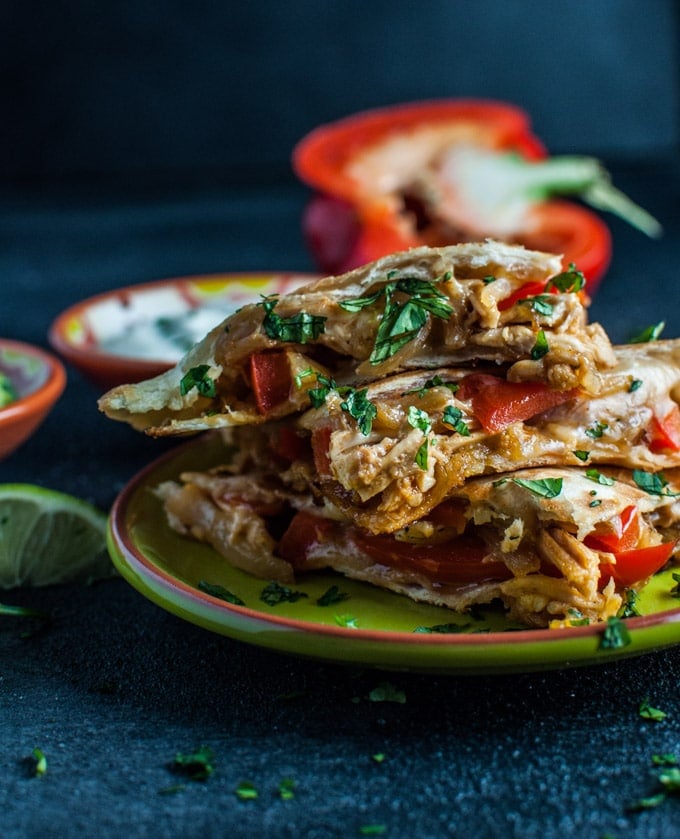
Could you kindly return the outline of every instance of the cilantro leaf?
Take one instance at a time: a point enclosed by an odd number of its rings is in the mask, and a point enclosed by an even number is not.
[[[563,478],[550,478],[535,480],[529,480],[513,478],[515,484],[528,490],[534,494],[546,498],[553,498],[558,496],[562,492]]]
[[[36,747],[32,750],[30,759],[33,765],[33,773],[35,777],[43,777],[47,771],[47,759],[44,753],[39,747]]]
[[[299,599],[309,597],[305,592],[297,591],[273,581],[263,589],[260,595],[260,599],[268,605],[274,606],[284,602],[296,603]]]
[[[276,294],[271,296],[263,298],[258,304],[264,308],[265,312],[262,324],[265,333],[269,338],[284,342],[304,344],[311,340],[317,339],[325,330],[326,316],[312,315],[303,311],[287,317],[282,317],[273,311],[278,301]]]
[[[214,770],[214,752],[209,747],[203,746],[193,752],[185,754],[177,752],[171,767],[174,771],[183,774],[196,781],[205,781],[211,776]]]
[[[576,457],[582,462],[586,462],[590,456],[590,452],[586,450],[575,450],[571,453]]]
[[[408,423],[414,428],[419,429],[426,435],[431,429],[431,420],[428,413],[416,407],[411,405],[408,410]]]
[[[429,440],[426,438],[420,446],[417,451],[414,459],[419,468],[426,472],[428,466],[429,444]]]
[[[599,649],[604,650],[608,650],[619,649],[629,645],[631,642],[630,634],[624,622],[618,617],[610,617],[607,622],[599,644]]]
[[[459,388],[458,384],[454,382],[445,382],[438,373],[432,378],[427,380],[421,388],[417,388],[406,392],[403,395],[416,394],[422,399],[429,390],[435,387],[446,387],[453,393],[457,392]]]
[[[427,321],[428,313],[446,320],[454,310],[445,294],[438,290],[433,282],[411,277],[405,277],[387,283],[384,287],[367,296],[343,301],[339,305],[346,310],[355,312],[374,304],[384,295],[385,305],[369,360],[372,365],[380,364],[416,337]],[[396,294],[407,295],[407,300],[396,299]],[[441,279],[449,279],[448,274]]]
[[[660,722],[667,718],[667,713],[660,709],[651,706],[648,697],[645,697],[640,704],[639,709],[639,715],[644,719]]]
[[[451,428],[455,431],[463,436],[470,436],[470,430],[468,425],[462,418],[462,411],[454,406],[449,405],[443,410],[442,419],[443,424]]]
[[[392,702],[402,704],[406,704],[406,696],[403,690],[396,688],[391,682],[383,682],[370,691],[368,697],[371,702]]]
[[[585,473],[587,478],[601,485],[607,486],[611,486],[615,484],[615,480],[609,477],[604,475],[594,468],[590,469],[587,469]]]
[[[594,426],[589,427],[585,430],[585,434],[593,439],[598,439],[602,437],[604,432],[609,427],[607,423],[599,421],[597,421]]]
[[[340,591],[337,585],[332,585],[327,591],[316,600],[316,605],[323,607],[336,604],[342,602],[350,597],[348,593]]]
[[[296,784],[294,780],[290,778],[283,778],[279,783],[278,789],[279,797],[283,800],[292,800],[295,796],[295,790]]]
[[[676,572],[672,572],[672,579],[674,580],[675,584],[670,590],[669,594],[673,597],[680,598],[680,573]]]
[[[192,368],[180,379],[180,394],[183,396],[190,392],[195,386],[200,395],[210,398],[216,397],[216,389],[215,380],[209,377],[207,374],[210,368],[206,363]]]
[[[259,796],[259,792],[253,783],[248,781],[242,781],[236,788],[234,792],[239,800],[244,801],[257,799]]]
[[[348,387],[345,399],[340,405],[341,409],[350,414],[357,422],[361,431],[364,435],[368,435],[371,431],[373,421],[377,415],[377,407],[367,397],[368,389],[358,390]]]
[[[536,341],[531,351],[530,356],[532,360],[539,360],[549,353],[549,345],[544,330],[539,330],[536,337]]]
[[[570,262],[567,270],[555,276],[548,281],[548,287],[555,287],[560,293],[569,292],[577,292],[583,289],[587,283],[584,274],[576,268],[576,264]]]
[[[234,605],[245,605],[244,601],[239,597],[223,586],[218,584],[214,584],[204,580],[198,582],[198,589],[212,596]]]
[[[663,321],[649,326],[636,335],[630,338],[630,343],[646,343],[654,341],[658,339],[662,333],[665,327],[665,322]]]
[[[554,306],[549,295],[541,294],[536,295],[518,300],[518,304],[522,304],[530,306],[530,308],[538,314],[549,317],[553,314]]]
[[[668,481],[662,473],[649,473],[639,469],[632,470],[632,478],[638,487],[650,495],[663,496],[677,496],[679,493],[672,493],[668,487]]]

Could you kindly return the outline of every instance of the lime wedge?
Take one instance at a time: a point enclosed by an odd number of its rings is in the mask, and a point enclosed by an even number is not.
[[[114,570],[106,551],[106,515],[90,504],[70,495],[29,484],[0,484],[0,588],[8,589],[20,586],[43,586],[74,581],[85,582],[114,575]]]

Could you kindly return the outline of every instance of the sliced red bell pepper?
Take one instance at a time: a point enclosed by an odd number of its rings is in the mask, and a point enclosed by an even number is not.
[[[671,452],[676,452],[680,451],[680,409],[676,404],[663,418],[653,415],[647,430],[647,437],[649,449],[654,453]]]
[[[669,542],[653,546],[614,553],[616,564],[600,564],[600,587],[606,585],[610,578],[614,579],[617,588],[628,588],[646,579],[661,569],[671,557],[675,548],[676,542]]]
[[[332,476],[329,452],[329,448],[332,430],[330,426],[323,426],[312,431],[312,448],[315,467],[318,475],[323,478]]]
[[[296,513],[279,542],[277,549],[277,554],[284,559],[288,560],[296,569],[303,569],[310,552],[315,546],[328,540],[336,527],[337,523],[304,510]]]
[[[250,358],[250,374],[251,384],[258,412],[265,415],[276,406],[288,400],[292,381],[287,355],[284,351],[253,353]]]
[[[637,546],[640,535],[640,519],[636,505],[630,505],[624,509],[620,515],[610,521],[607,528],[602,527],[585,537],[584,544],[592,549],[614,553],[632,550]]]
[[[560,391],[552,389],[540,382],[510,382],[502,378],[485,374],[471,374],[462,378],[457,395],[462,401],[470,400],[473,414],[485,430],[491,432],[499,431],[516,421],[523,421],[568,401],[577,395],[577,390]]]
[[[359,549],[381,564],[403,571],[421,574],[436,583],[466,583],[508,579],[513,575],[504,563],[499,561],[483,561],[488,552],[482,542],[472,536],[465,535],[446,542],[435,544],[420,544],[398,540],[391,535],[374,535],[357,532],[353,538]]]
[[[468,212],[463,201],[460,214],[470,223],[466,228],[466,238],[507,238],[535,249],[563,255],[565,264],[573,263],[587,276],[591,295],[609,265],[612,243],[608,228],[597,215],[578,205],[546,199],[553,194],[575,194],[596,207],[617,213],[651,236],[660,234],[658,223],[614,188],[602,167],[593,158],[577,157],[549,158],[541,141],[532,133],[527,113],[508,103],[476,100],[438,100],[394,106],[360,113],[315,129],[298,143],[293,153],[293,165],[298,177],[321,194],[311,201],[303,217],[303,233],[320,269],[329,273],[345,271],[386,254],[420,244],[443,245],[456,241],[456,233],[430,232],[422,222],[423,213],[410,212],[408,197],[389,187],[391,170],[378,175],[374,186],[358,180],[353,165],[362,154],[396,137],[415,148],[423,139],[422,129],[447,129],[447,142],[480,149],[481,155],[473,166],[463,162],[450,185],[460,202],[462,195],[473,196],[474,212]],[[488,186],[475,190],[477,168],[485,184],[493,183],[499,193],[498,210],[509,206],[506,196],[526,202],[527,216],[521,227],[503,235],[487,204],[475,203],[474,196],[489,195]],[[432,153],[436,156],[442,151],[438,145]]]

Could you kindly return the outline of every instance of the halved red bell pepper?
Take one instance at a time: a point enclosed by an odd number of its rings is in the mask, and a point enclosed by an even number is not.
[[[675,548],[675,541],[638,549],[634,549],[615,553],[616,564],[600,564],[600,583],[602,587],[613,577],[617,588],[628,588],[646,579],[661,569],[669,560]]]
[[[590,295],[607,269],[611,256],[610,230],[596,214],[576,204],[546,199],[551,195],[575,193],[598,208],[615,211],[651,235],[658,235],[659,224],[610,185],[606,171],[590,157],[549,158],[541,141],[533,134],[527,113],[508,103],[478,100],[437,100],[400,105],[363,112],[315,129],[298,143],[293,153],[293,166],[298,176],[318,193],[309,203],[303,218],[303,234],[321,271],[340,273],[394,251],[423,244],[442,245],[466,239],[503,238],[537,249],[563,255],[565,264],[573,263],[586,275]],[[409,195],[409,186],[434,165],[447,175],[436,184],[440,208],[448,191],[449,210],[455,205],[453,216],[442,213],[445,224],[427,224],[432,210]],[[472,152],[472,160],[466,159],[456,165],[445,159],[451,149],[464,148]],[[512,229],[498,223],[498,211],[521,211]],[[495,204],[478,200],[502,189]],[[376,153],[394,141],[382,162]]]

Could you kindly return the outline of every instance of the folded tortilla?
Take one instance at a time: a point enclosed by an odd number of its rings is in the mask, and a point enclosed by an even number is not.
[[[178,532],[211,544],[228,562],[263,579],[290,583],[299,574],[326,568],[407,596],[415,600],[465,611],[476,605],[502,601],[511,618],[531,627],[573,620],[602,621],[618,613],[624,592],[617,589],[613,578],[602,586],[601,569],[616,561],[612,554],[585,545],[586,536],[608,530],[629,507],[641,519],[637,547],[651,547],[677,538],[679,471],[668,472],[662,492],[652,493],[638,484],[629,470],[604,470],[596,477],[583,467],[525,468],[509,474],[470,479],[423,519],[393,534],[375,536],[349,523],[333,505],[320,505],[276,471],[256,468],[249,457],[215,472],[187,473],[158,487],[171,525]],[[291,522],[283,534],[272,525],[284,516]]]
[[[489,241],[438,248],[420,248],[394,254],[341,276],[325,278],[283,296],[266,298],[243,307],[215,328],[172,369],[151,380],[114,388],[100,398],[99,407],[106,415],[157,437],[245,424],[258,424],[303,410],[308,404],[305,376],[322,375],[347,386],[357,386],[401,371],[480,362],[504,366],[509,378],[546,382],[552,389],[565,390],[578,387],[593,395],[602,388],[602,374],[616,363],[603,327],[587,322],[585,295],[573,281],[580,275],[572,267],[563,272],[560,257]]]

